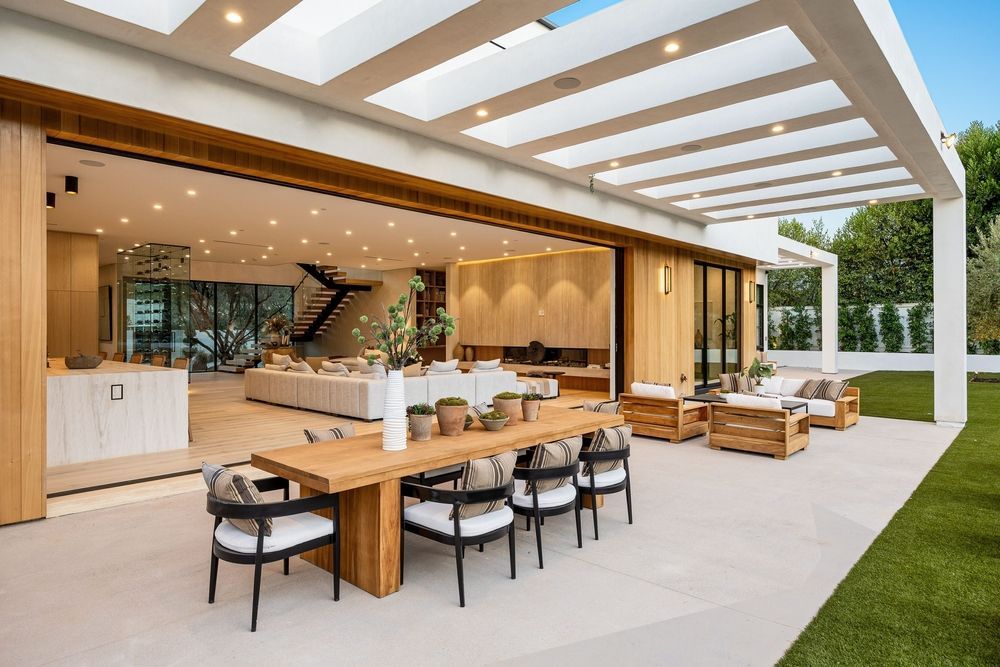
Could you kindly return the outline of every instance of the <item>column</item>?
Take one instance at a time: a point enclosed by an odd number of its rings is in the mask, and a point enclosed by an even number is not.
[[[934,416],[938,425],[963,426],[967,418],[967,368],[966,349],[967,329],[966,302],[966,207],[965,197],[950,199],[933,199],[933,269],[934,331]]]
[[[822,373],[838,373],[838,365],[839,333],[838,328],[839,307],[838,284],[838,268],[837,264],[821,267],[821,367]]]

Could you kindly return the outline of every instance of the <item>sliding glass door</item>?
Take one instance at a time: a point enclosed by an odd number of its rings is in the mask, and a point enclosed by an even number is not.
[[[697,390],[717,383],[720,374],[739,371],[741,367],[739,351],[740,317],[740,270],[696,262],[694,269],[694,351],[695,373],[694,384]]]

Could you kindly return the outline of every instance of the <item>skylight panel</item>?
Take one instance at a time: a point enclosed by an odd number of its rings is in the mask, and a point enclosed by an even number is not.
[[[816,62],[813,57],[788,27],[782,27],[676,60],[464,130],[464,134],[504,147],[510,147],[573,130],[796,68]]]
[[[563,26],[600,11],[612,5],[617,4],[623,0],[578,0],[569,5],[546,16],[545,20],[557,26]]]
[[[864,118],[851,120],[745,142],[602,172],[595,174],[595,178],[616,185],[621,185],[741,163],[793,153],[806,150],[874,138],[878,135]]]
[[[707,111],[620,133],[536,155],[538,159],[567,168],[573,168],[607,161],[643,152],[689,143],[696,140],[789,120],[849,106],[850,102],[833,81],[825,81]]]
[[[806,199],[730,209],[704,214],[715,219],[737,218],[746,216],[825,207],[833,208],[858,202],[923,194],[925,190],[919,185],[914,184],[889,188],[874,189]]]
[[[66,0],[68,3],[103,14],[107,16],[165,34],[170,35],[203,4],[206,0],[161,0],[157,2],[142,2],[138,0]]]
[[[648,187],[636,190],[639,194],[658,199],[688,194],[701,193],[759,183],[799,177],[878,164],[894,162],[897,158],[887,146],[792,162],[765,167],[739,171],[715,176]]]
[[[314,37],[319,37],[333,30],[377,4],[380,0],[302,0],[275,22]]]

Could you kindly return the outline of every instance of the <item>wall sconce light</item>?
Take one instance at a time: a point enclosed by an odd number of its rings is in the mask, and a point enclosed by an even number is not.
[[[670,293],[672,288],[671,273],[671,266],[665,265],[663,269],[663,292],[665,295]]]
[[[55,193],[51,192],[46,192],[46,209],[54,209],[56,205],[56,197]]]
[[[749,280],[748,283],[748,299],[749,303],[754,303],[756,288],[756,284],[755,280]]]
[[[953,147],[957,139],[957,133],[946,134],[942,130],[941,135],[941,142],[944,147],[950,149]]]
[[[65,176],[65,193],[69,195],[74,195],[78,194],[79,190],[78,183],[78,177],[72,176]]]

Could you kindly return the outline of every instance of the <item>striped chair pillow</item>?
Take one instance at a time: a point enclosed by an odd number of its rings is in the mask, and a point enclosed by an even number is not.
[[[614,400],[601,401],[585,400],[581,408],[586,411],[608,414],[617,414],[619,411],[619,402]]]
[[[597,431],[589,449],[596,452],[621,450],[628,446],[632,433],[632,425],[625,425],[608,428],[602,428]],[[583,474],[589,476],[598,474],[623,467],[622,459],[608,461],[599,461],[587,463],[584,468]]]
[[[750,378],[739,373],[725,373],[719,375],[720,383],[720,390],[739,393],[748,392],[754,392],[754,387],[753,382]]]
[[[202,469],[203,476],[210,493],[219,500],[245,504],[260,504],[264,502],[263,498],[257,488],[249,477],[232,471],[223,466],[203,462]],[[232,525],[241,531],[252,536],[258,536],[258,524],[257,520],[239,519],[227,519]],[[268,518],[264,524],[264,536],[272,536],[273,520]]]
[[[557,441],[538,445],[535,449],[529,467],[534,468],[540,468],[561,467],[569,465],[578,460],[583,441],[581,436],[576,436]],[[534,488],[540,494],[565,486],[571,479],[565,478],[528,481],[524,489],[524,495],[531,496]]]
[[[819,386],[811,398],[833,401],[839,400],[843,395],[848,385],[848,381],[826,380],[822,380]]]
[[[354,423],[346,422],[335,427],[327,429],[304,429],[305,436],[308,442],[312,443],[350,438],[356,435]]]
[[[823,382],[828,382],[823,380],[810,379],[805,381],[799,389],[794,395],[796,397],[807,399],[813,399],[820,388]]]
[[[511,451],[499,454],[492,457],[473,460],[469,460],[465,465],[462,480],[462,488],[468,491],[480,489],[488,489],[506,485],[511,481],[513,470],[516,464],[517,452]],[[467,519],[498,510],[505,504],[503,499],[482,503],[462,504],[459,511],[459,519]],[[454,519],[454,510],[448,517]]]

